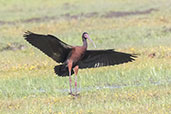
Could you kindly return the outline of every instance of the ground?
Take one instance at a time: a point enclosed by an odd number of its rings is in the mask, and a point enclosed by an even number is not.
[[[160,114],[165,113],[171,113],[171,38],[171,0],[145,0],[140,2],[139,0],[92,0],[73,0],[69,1],[65,0],[61,1],[37,0],[1,0],[0,3],[0,86],[0,114],[26,113],[35,114],[39,113],[48,114],[63,114],[88,113],[92,114],[117,113],[142,113],[146,114],[156,113]],[[94,41],[98,49],[114,49],[120,51],[139,55],[134,62],[125,64],[99,68],[80,70],[78,76],[78,83],[80,95],[76,97],[68,95],[69,81],[67,77],[57,77],[53,70],[54,66],[58,64],[38,50],[26,42],[23,37],[24,32],[28,30],[34,32],[44,34],[51,34],[56,36],[65,42],[71,45],[82,45],[81,34],[86,31]],[[93,45],[89,41],[89,49],[94,49]]]

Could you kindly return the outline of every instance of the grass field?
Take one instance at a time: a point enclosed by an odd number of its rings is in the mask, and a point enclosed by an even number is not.
[[[137,0],[72,0],[28,0],[1,0],[0,3],[0,114],[68,114],[125,114],[133,114],[137,113],[142,114],[167,114],[171,113],[171,6],[171,0],[145,0],[141,1]],[[53,69],[56,63],[37,49],[33,47],[24,40],[23,33],[27,30],[43,34],[51,34],[56,36],[68,44],[77,45],[82,45],[81,35],[84,31],[88,32],[90,36],[94,41],[98,49],[104,49],[113,48],[117,51],[138,54],[138,58],[134,62],[120,65],[91,69],[80,70],[78,76],[78,83],[80,96],[76,97],[68,95],[69,82],[67,77],[62,78],[55,75]],[[88,49],[94,49],[91,43]]]

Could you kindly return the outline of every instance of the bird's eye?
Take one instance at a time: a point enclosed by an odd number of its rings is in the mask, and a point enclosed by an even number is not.
[[[84,34],[84,37],[87,38],[88,38],[88,34]]]

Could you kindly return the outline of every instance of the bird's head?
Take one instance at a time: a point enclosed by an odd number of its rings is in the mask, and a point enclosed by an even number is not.
[[[82,35],[82,39],[83,41],[88,39],[89,40],[93,43],[93,44],[96,49],[96,46],[92,39],[90,38],[87,32],[84,32]]]

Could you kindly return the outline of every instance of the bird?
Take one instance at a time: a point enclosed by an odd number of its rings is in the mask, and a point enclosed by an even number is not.
[[[79,69],[94,68],[108,66],[121,64],[134,61],[137,57],[136,54],[132,54],[121,52],[115,51],[114,49],[94,50],[87,50],[88,46],[87,39],[93,44],[96,49],[96,46],[92,39],[90,38],[88,33],[83,31],[82,35],[82,39],[83,45],[81,46],[72,46],[62,41],[58,38],[52,35],[48,34],[47,35],[34,33],[29,31],[26,31],[23,36],[27,42],[28,42],[32,45],[40,50],[55,61],[60,64],[54,67],[54,72],[59,76],[64,77],[69,76],[69,84],[70,90],[69,94],[74,95],[78,95],[77,90],[77,77],[78,71]],[[71,86],[72,82],[71,77],[72,74],[75,74],[75,94],[74,94]]]

